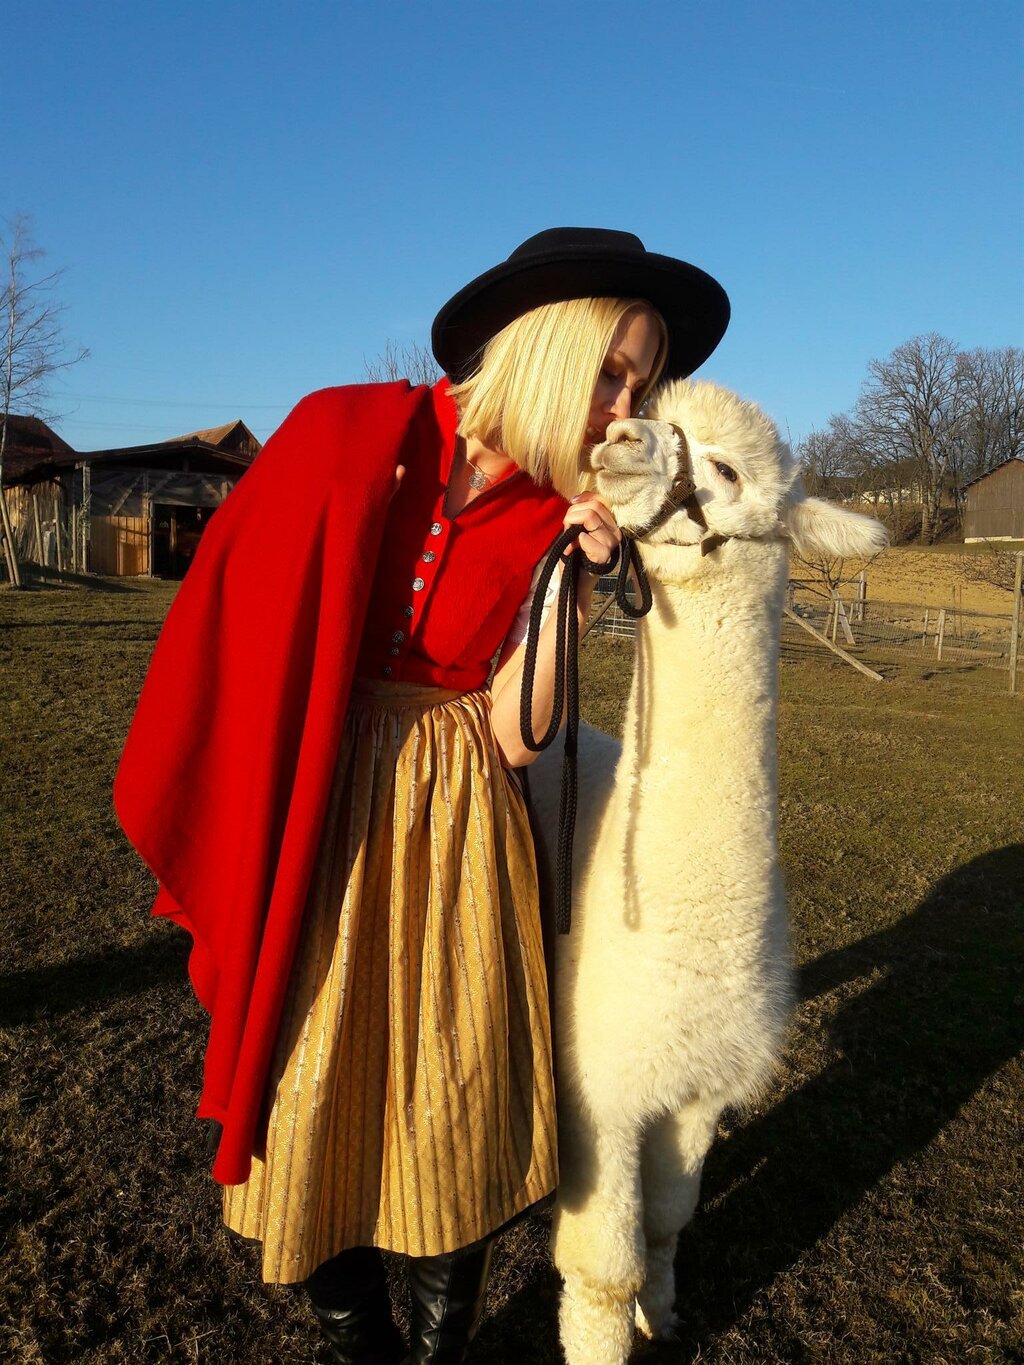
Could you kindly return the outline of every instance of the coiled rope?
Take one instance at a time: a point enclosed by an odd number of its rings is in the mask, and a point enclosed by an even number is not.
[[[553,544],[545,559],[532,602],[523,669],[520,714],[521,735],[524,746],[537,753],[550,746],[559,730],[564,706],[566,719],[565,741],[560,790],[555,879],[555,918],[557,933],[569,933],[571,922],[573,840],[577,805],[577,746],[579,711],[578,649],[579,643],[578,599],[579,572],[585,557],[577,547],[566,556],[565,552],[580,534],[579,526],[565,529]],[[556,608],[555,671],[551,717],[545,734],[538,739],[533,731],[533,696],[536,665],[545,596],[553,573],[564,560],[564,566]],[[619,564],[614,597],[622,613],[636,620],[650,612],[652,600],[650,587],[634,536],[623,534],[621,548],[605,565],[586,564],[592,574],[610,573]],[[630,570],[634,572],[640,600],[636,606],[626,597]]]

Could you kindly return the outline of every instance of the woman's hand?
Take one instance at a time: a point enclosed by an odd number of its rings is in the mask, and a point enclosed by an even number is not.
[[[563,520],[563,527],[579,526],[583,529],[576,542],[590,564],[605,564],[612,558],[621,541],[621,532],[609,508],[596,493],[588,492],[577,496],[570,505]],[[566,549],[566,555],[571,551],[571,546]]]
[[[492,683],[491,724],[506,767],[520,767],[531,763],[538,754],[522,745],[520,728],[520,701],[525,645],[506,644],[501,653]],[[586,493],[578,497],[569,507],[563,521],[564,528],[579,527],[581,531],[577,544],[591,564],[607,564],[621,541],[621,533],[608,507],[596,493]],[[552,610],[540,634],[534,679],[532,721],[534,734],[544,734],[550,721],[553,701],[558,612]],[[585,628],[597,579],[591,574],[582,574],[577,585],[578,626],[581,636]]]

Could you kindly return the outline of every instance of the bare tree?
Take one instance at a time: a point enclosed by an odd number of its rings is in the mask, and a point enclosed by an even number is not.
[[[841,497],[849,476],[846,444],[835,428],[835,419],[831,419],[828,430],[812,430],[807,437],[796,446],[794,453],[800,464],[803,481],[809,494],[826,498]]]
[[[53,292],[65,272],[59,269],[42,275],[34,273],[45,252],[33,243],[29,219],[22,214],[5,224],[1,237],[6,274],[0,289],[0,316],[4,333],[0,345],[0,523],[11,583],[18,588],[22,586],[8,509],[3,492],[2,478],[10,415],[15,402],[22,415],[40,415],[53,375],[87,357],[88,350],[69,348],[63,337],[61,322],[64,306],[53,301]]]
[[[955,437],[961,376],[955,343],[934,333],[912,339],[899,347],[886,359],[869,363],[869,375],[856,406],[856,416],[867,437],[879,447],[909,458],[915,468],[921,496],[921,538],[930,543],[938,533],[943,489],[948,474],[955,467]]]
[[[900,436],[848,414],[832,414],[826,430],[814,430],[795,450],[801,464],[804,483],[810,493],[835,500],[869,502],[875,515],[886,522],[895,543],[903,538],[909,513],[905,505],[908,485],[914,479]]]
[[[797,449],[809,490],[827,496],[871,500],[876,514],[886,521],[896,544],[903,540],[917,518],[922,540],[933,541],[941,528],[941,511],[951,497],[961,511],[967,484],[1011,457],[1024,455],[1024,350],[1015,347],[961,351],[947,338],[931,334],[910,339],[885,359],[873,361],[853,412],[830,416],[826,429],[813,431]],[[822,570],[822,577],[827,583],[831,571]]]
[[[833,592],[838,590],[841,584],[845,581],[845,559],[818,554],[809,556],[801,555],[792,550],[792,557],[810,577],[801,581],[802,586],[815,595],[831,598]]]
[[[830,599],[845,584],[854,582],[861,573],[866,571],[878,556],[874,555],[857,558],[853,560],[821,553],[806,556],[798,554],[793,550],[791,555],[811,577],[802,581],[807,591]]]
[[[904,541],[912,516],[912,488],[916,480],[916,467],[907,450],[907,444],[900,429],[890,429],[860,416],[841,415],[830,419],[831,425],[841,433],[847,448],[847,464],[857,479],[863,494],[872,501],[874,513],[886,522],[895,544]]]
[[[960,570],[965,581],[972,583],[980,583],[995,587],[1008,593],[1014,592],[1017,553],[998,548],[988,541],[983,552],[976,554],[964,554],[960,556]]]
[[[394,342],[388,339],[384,353],[371,362],[364,361],[367,379],[371,382],[393,382],[405,378],[415,385],[419,384],[434,385],[441,377],[441,373],[430,351],[415,343],[408,347],[397,348]]]
[[[960,477],[958,492],[962,496],[963,486],[980,477],[1008,459],[1024,455],[1024,350],[1013,346],[995,350],[975,349],[958,355],[959,379],[958,419],[955,431]]]

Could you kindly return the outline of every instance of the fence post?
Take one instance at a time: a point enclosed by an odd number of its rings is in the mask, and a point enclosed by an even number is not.
[[[929,622],[929,609],[925,608],[922,637],[922,648],[927,649],[927,641]]]
[[[32,487],[31,494],[37,561],[40,565],[44,564],[43,541],[39,504],[38,487]]]
[[[857,618],[858,623],[863,623],[867,596],[867,584],[866,571],[862,570],[858,578],[857,599]]]
[[[942,656],[946,612],[945,608],[939,609],[937,633],[936,636],[937,656],[937,660],[941,660]]]
[[[1016,681],[1019,645],[1022,598],[1022,582],[1024,582],[1024,551],[1015,554],[1016,564],[1011,623],[1010,654],[1010,682],[1009,689],[1011,694],[1016,693]]]
[[[61,519],[61,508],[60,491],[59,486],[54,489],[53,496],[53,518],[56,555],[56,565],[59,572],[64,573],[64,557],[62,541],[63,527]]]
[[[837,645],[830,642],[824,634],[787,607],[783,609],[786,617],[860,672],[876,681],[884,681],[883,677]]]
[[[831,637],[833,643],[837,643],[838,629],[841,621],[845,641],[850,645],[855,645],[856,641],[849,623],[848,617],[837,588],[831,590],[834,614]]]
[[[82,493],[80,523],[82,541],[80,554],[81,570],[84,574],[89,571],[91,558],[91,469],[89,464],[83,460],[81,465],[82,475]]]
[[[148,470],[143,470],[143,479],[142,511],[146,526],[147,564],[146,572],[151,579],[154,575],[154,521],[152,500],[149,489]]]

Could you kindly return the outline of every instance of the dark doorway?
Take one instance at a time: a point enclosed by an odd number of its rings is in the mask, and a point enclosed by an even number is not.
[[[183,578],[193,558],[204,528],[216,510],[212,507],[198,507],[163,504],[153,504],[153,575],[166,578]]]

